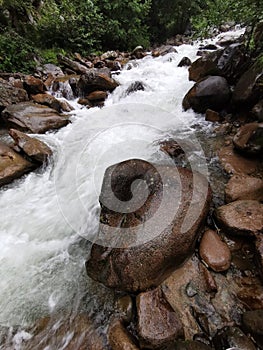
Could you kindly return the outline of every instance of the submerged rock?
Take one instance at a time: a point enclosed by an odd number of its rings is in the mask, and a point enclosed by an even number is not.
[[[100,197],[101,209],[101,222],[97,241],[92,246],[90,257],[86,264],[87,273],[91,277],[109,287],[130,292],[144,291],[149,288],[157,286],[191,254],[198,236],[200,227],[206,217],[211,197],[206,178],[197,173],[193,173],[186,169],[169,166],[154,166],[142,160],[132,159],[107,168],[105,174]],[[136,186],[138,179],[144,180],[149,185],[147,195],[142,199],[142,182]],[[117,207],[111,210],[105,206],[116,202]],[[124,209],[125,201],[130,201],[132,197],[134,201],[128,203],[128,209]],[[137,197],[132,195],[131,188],[132,183],[136,192]],[[193,175],[195,179],[195,186],[193,190]],[[185,219],[189,209],[189,216]]]
[[[179,316],[171,307],[165,299],[160,288],[144,293],[139,294],[136,299],[138,318],[138,331],[141,348],[158,349],[169,346],[169,345],[174,343],[176,339],[184,339],[184,333],[182,323]]]
[[[220,228],[224,229],[227,232],[236,235],[250,236],[254,236],[263,232],[263,204],[257,201],[253,200],[238,200],[231,203],[220,207],[216,209],[215,214],[216,219]]]
[[[35,133],[44,133],[49,130],[58,129],[65,126],[70,122],[68,118],[57,113],[57,111],[48,107],[36,104],[29,102],[25,102],[9,106],[2,112],[2,116],[8,125],[15,128],[19,129],[23,131]]]
[[[201,113],[205,113],[207,109],[212,109],[218,111],[224,109],[230,98],[230,89],[227,82],[225,78],[218,76],[210,76],[198,82],[190,89],[186,95],[183,100],[183,108],[186,110],[192,108],[196,112]]]
[[[124,326],[120,320],[113,320],[110,325],[108,331],[108,339],[112,350],[139,350],[139,347],[137,347],[131,335]]]
[[[127,95],[131,94],[132,93],[140,90],[143,91],[145,90],[144,84],[143,83],[139,81],[136,81],[132,83],[127,89],[125,93]]]
[[[184,67],[191,66],[192,62],[191,61],[188,57],[183,57],[181,61],[179,62],[178,67]]]
[[[253,200],[263,201],[263,180],[259,178],[249,176],[240,174],[236,174],[238,175],[233,175],[226,185],[225,190],[225,199],[227,203],[233,202],[233,201],[246,199]]]
[[[0,186],[2,186],[9,183],[34,169],[36,166],[25,159],[6,145],[0,142]]]
[[[12,138],[13,138],[15,142],[15,146],[17,146],[29,157],[33,160],[37,162],[42,163],[46,162],[48,158],[52,155],[52,151],[51,150],[46,144],[39,140],[34,138],[32,138],[22,132],[19,131],[14,129],[10,129],[9,133]]]
[[[212,230],[206,230],[201,240],[199,251],[201,257],[210,268],[217,272],[226,271],[230,267],[231,259],[231,253],[226,243],[222,241],[218,234]]]
[[[224,327],[223,329],[219,330],[217,334],[214,336],[213,341],[216,350],[228,349],[235,348],[233,349],[244,350],[256,350],[256,348],[251,340],[237,327]]]

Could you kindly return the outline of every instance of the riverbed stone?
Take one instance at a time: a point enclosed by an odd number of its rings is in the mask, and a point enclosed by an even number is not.
[[[152,51],[152,56],[155,57],[163,56],[169,53],[177,53],[177,51],[173,45],[163,45],[157,48]]]
[[[258,201],[252,200],[239,200],[220,207],[216,209],[215,213],[215,217],[219,227],[227,232],[235,235],[248,236],[254,236],[263,232],[263,204]]]
[[[90,93],[95,91],[97,90],[108,91],[112,92],[118,85],[119,87],[119,83],[105,74],[100,72],[99,70],[94,69],[90,69],[88,73],[81,75],[81,76],[77,84],[77,89],[78,95],[79,97],[83,97]]]
[[[65,112],[69,112],[73,110],[74,109],[73,107],[69,105],[69,103],[65,101],[61,101],[57,99],[53,96],[47,93],[43,93],[45,94],[41,94],[31,95],[31,100],[32,100],[37,103],[48,106],[49,107],[56,110],[58,113]]]
[[[116,303],[117,310],[120,314],[123,321],[124,319],[124,322],[130,323],[132,319],[133,315],[133,301],[130,295],[124,295],[118,299]]]
[[[243,315],[242,322],[242,329],[247,333],[248,333],[253,336],[257,343],[257,345],[263,348],[263,309],[259,310],[246,311]]]
[[[48,107],[40,105],[30,102],[24,102],[9,106],[2,112],[2,116],[7,124],[12,127],[18,129],[22,131],[36,133],[44,133],[47,131],[60,128],[67,125],[69,123],[69,119],[65,116],[60,115],[57,111]]]
[[[25,89],[15,87],[10,83],[4,79],[0,78],[0,111],[2,110],[6,107],[12,104],[15,104],[21,102],[28,101],[28,95]]]
[[[252,110],[253,115],[256,117],[259,122],[263,122],[263,99],[262,99],[257,103],[255,104]]]
[[[35,165],[25,159],[20,155],[9,147],[1,142],[0,143],[0,186],[2,186],[9,183],[34,169]]]
[[[46,89],[46,88],[42,80],[33,76],[29,75],[26,75],[24,78],[23,84],[25,89],[28,93],[29,95],[34,94],[43,93]]]
[[[196,341],[179,341],[175,343],[173,347],[172,347],[167,350],[211,350],[213,349],[209,346],[200,342]]]
[[[14,129],[10,129],[9,132],[10,136],[14,139],[15,143],[15,146],[17,146],[29,157],[33,160],[37,162],[42,163],[46,162],[48,158],[52,155],[52,152],[50,148],[43,142],[35,138],[30,137],[24,133]]]
[[[172,166],[155,166],[140,159],[132,159],[110,167],[105,172],[100,198],[101,208],[101,222],[97,240],[92,247],[90,257],[86,264],[87,273],[93,279],[101,282],[109,287],[130,292],[144,291],[152,287],[156,287],[192,253],[199,231],[208,211],[211,195],[206,178],[195,172],[195,192],[193,196],[193,173],[189,170],[182,168],[176,168]],[[137,187],[139,192],[133,203],[133,208],[127,213],[123,211],[123,201],[129,201],[133,198],[130,186],[136,179],[144,179],[148,185],[149,193],[148,197],[141,202],[141,188]],[[112,203],[116,198],[120,201],[115,205],[121,205],[112,210],[106,207],[105,203]],[[184,219],[190,205],[193,200],[188,219]],[[158,210],[161,204],[162,215]]]
[[[224,109],[230,98],[230,89],[227,82],[225,78],[218,76],[211,76],[203,79],[199,81],[188,91],[183,100],[183,108],[186,110],[192,108],[195,112],[200,113],[205,113],[207,109],[212,109],[218,111]]]
[[[201,257],[210,268],[217,272],[225,271],[229,269],[231,262],[231,253],[226,243],[222,241],[218,234],[214,231],[209,229],[210,230],[206,230],[201,240],[199,249],[199,253]]]
[[[136,299],[137,310],[138,314],[138,333],[141,347],[144,347],[152,349],[158,349],[162,347],[166,347],[174,343],[176,339],[184,339],[184,334],[183,327],[179,315],[174,311],[166,300],[160,287],[151,291],[139,294]]]
[[[112,350],[139,350],[139,348],[135,343],[131,335],[124,326],[122,322],[120,320],[116,319],[111,321],[108,331],[108,339]]]
[[[98,90],[93,92],[92,92],[87,95],[86,98],[91,101],[98,101],[102,100],[104,101],[107,97],[107,92]]]
[[[256,348],[251,340],[237,327],[229,327],[227,326],[217,332],[217,333],[213,338],[213,342],[216,350],[228,349],[232,348],[242,350],[256,350]]]
[[[257,235],[255,244],[256,256],[256,261],[261,278],[263,281],[263,235],[261,234],[259,235]]]
[[[246,124],[241,127],[233,138],[233,141],[235,148],[239,150],[239,151],[249,155],[250,154],[262,154],[263,148],[263,123],[249,123],[247,124]]]
[[[241,200],[245,199],[263,201],[263,180],[259,178],[254,177],[240,174],[237,174],[232,176],[228,182],[225,187],[225,196],[226,204],[237,200]]]
[[[190,59],[191,58],[185,57],[184,56],[178,64],[178,67],[186,67],[191,66],[192,63]]]

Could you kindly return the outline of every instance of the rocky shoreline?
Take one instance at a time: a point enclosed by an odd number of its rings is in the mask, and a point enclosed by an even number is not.
[[[171,225],[148,243],[126,249],[106,248],[94,243],[86,266],[88,275],[116,291],[116,308],[110,319],[107,336],[100,334],[87,315],[78,315],[74,320],[42,319],[29,332],[33,337],[24,343],[23,349],[44,348],[50,344],[41,342],[47,332],[53,335],[52,346],[59,346],[65,334],[74,334],[64,349],[110,349],[117,350],[134,349],[219,350],[234,349],[249,350],[263,348],[263,167],[262,159],[263,137],[263,64],[260,57],[248,57],[243,43],[239,41],[206,48],[201,47],[201,57],[191,64],[186,57],[181,65],[189,65],[189,79],[196,82],[183,99],[183,108],[205,114],[205,119],[215,124],[217,139],[213,153],[218,155],[222,168],[229,178],[225,188],[225,204],[218,206],[211,203],[211,191],[203,185],[204,179],[200,178],[200,190],[195,201],[203,204],[197,221],[185,234],[181,233],[183,220],[188,209],[193,195],[192,175],[187,169],[178,167],[183,191],[183,200]],[[77,97],[84,108],[101,107],[107,96],[119,85],[113,77],[124,66],[148,54],[139,46],[131,53],[108,52],[98,57],[81,58],[77,54],[74,60],[61,56],[59,60],[65,72],[58,67],[47,65],[34,76],[0,74],[0,99],[1,121],[15,142],[14,144],[0,144],[0,186],[4,185],[50,160],[52,153],[48,146],[24,133],[44,133],[67,125],[70,121],[67,113],[73,109],[69,104],[55,98],[46,92],[59,90],[63,97]],[[129,200],[130,186],[135,179],[143,179],[150,185],[150,193],[144,206],[127,215],[110,211],[103,203],[107,192],[106,179],[101,192],[101,218],[100,225],[101,237],[108,236],[107,228],[132,228],[148,221],[155,213],[162,201],[163,187],[166,183],[172,188],[178,188],[177,180],[167,167],[163,170],[165,182],[161,183],[158,172],[147,163],[136,159],[120,163],[113,169],[107,168],[104,179],[111,177],[115,195],[121,200]],[[159,146],[177,162],[184,153],[176,141],[168,140]],[[153,57],[176,51],[174,44],[152,50]],[[144,88],[140,82],[135,82],[127,93]],[[129,233],[127,242],[125,236],[122,244],[130,246],[133,233]],[[10,340],[7,336],[4,349],[11,349]],[[55,331],[53,325],[60,323]]]

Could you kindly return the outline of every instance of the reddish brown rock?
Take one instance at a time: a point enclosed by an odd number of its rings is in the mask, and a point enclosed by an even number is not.
[[[263,204],[257,201],[251,200],[239,200],[220,207],[216,209],[215,213],[215,217],[219,227],[229,233],[236,235],[250,236],[254,236],[258,234],[263,232]]]
[[[35,168],[35,165],[34,165],[22,157],[22,156],[15,152],[9,147],[2,143],[0,143],[0,186],[7,184],[20,177],[24,174],[29,172],[30,171]]]
[[[86,96],[87,99],[91,101],[104,100],[107,98],[107,92],[103,91],[98,91],[100,90],[92,92]]]
[[[206,230],[202,238],[199,249],[199,253],[201,257],[210,268],[217,272],[226,271],[230,267],[231,261],[231,254],[229,249],[226,243],[222,241],[218,234],[212,230]]]
[[[44,133],[49,130],[56,129],[66,126],[69,122],[68,118],[57,113],[57,111],[48,107],[36,104],[29,102],[26,102],[8,106],[2,113],[2,116],[8,125],[14,128],[16,128],[22,131],[36,133]]]
[[[163,46],[159,47],[152,51],[152,56],[155,57],[163,56],[169,53],[177,53],[177,50],[171,45],[161,45]]]
[[[225,190],[225,199],[227,203],[234,202],[232,201],[244,199],[263,201],[263,180],[259,178],[239,174],[237,175],[233,175],[229,181],[226,185]]]
[[[133,309],[133,303],[132,299],[130,295],[126,295],[118,299],[116,304],[117,310],[120,314],[123,321],[130,323],[132,319]]]
[[[247,337],[246,336],[238,327],[228,326],[219,330],[213,338],[213,343],[215,347],[216,350],[228,349],[249,350],[256,350],[256,348],[253,343],[252,340]]]
[[[263,286],[258,284],[256,285],[251,284],[251,281],[250,284],[243,284],[237,294],[238,299],[243,303],[244,307],[248,310],[252,310],[263,309]]]
[[[208,109],[207,111],[206,109],[205,120],[208,121],[214,122],[218,122],[222,121],[222,119],[218,112],[216,112],[210,109]]]
[[[131,335],[126,329],[120,320],[113,320],[110,325],[108,331],[108,339],[112,350],[139,350],[139,347],[137,347]]]
[[[183,108],[186,110],[192,108],[195,112],[200,113],[205,113],[207,109],[212,109],[218,111],[224,109],[230,98],[230,89],[227,82],[225,78],[218,76],[211,76],[203,79],[199,81],[188,91],[183,100]]]
[[[93,244],[89,260],[86,263],[87,272],[90,277],[104,284],[109,287],[130,292],[144,291],[149,288],[157,286],[188,257],[193,251],[200,227],[205,219],[211,198],[210,191],[207,186],[207,180],[198,173],[194,173],[195,183],[194,205],[190,208],[188,220],[185,216],[193,199],[193,180],[191,171],[181,168],[175,168],[171,166],[154,166],[144,161],[134,159],[109,167],[106,171],[100,197],[101,207],[101,223],[97,242]],[[133,182],[138,179],[144,179],[149,187],[148,197],[141,203],[141,189],[138,188],[137,197],[135,195],[133,204],[129,204],[129,213],[123,212],[123,201],[129,201],[133,198],[130,187]],[[117,199],[121,201],[114,211],[107,208],[105,203],[113,203]],[[161,205],[162,214],[158,211]],[[155,223],[152,227],[152,219]],[[162,179],[159,177],[162,172]]]
[[[200,269],[203,275],[206,287],[206,291],[209,293],[216,293],[218,290],[217,284],[213,276],[209,270],[202,264],[200,264]]]
[[[78,96],[83,97],[88,95],[88,94],[97,90],[108,91],[112,92],[119,84],[113,79],[102,73],[96,70],[90,70],[89,72],[81,76],[77,84],[77,86]]]
[[[234,146],[240,151],[249,154],[261,154],[263,150],[263,140],[262,142],[263,134],[263,123],[250,123],[243,126],[242,126],[234,137],[233,140]]]
[[[185,153],[181,146],[174,140],[166,140],[160,142],[160,150],[164,152],[173,158],[175,158],[181,155],[185,154]]]
[[[175,342],[176,339],[184,339],[184,332],[180,318],[171,307],[165,299],[160,288],[157,289],[144,293],[139,294],[136,299],[137,310],[138,314],[138,331],[141,347],[145,347],[151,349],[158,349],[169,345]]]
[[[25,89],[30,95],[33,94],[43,93],[46,89],[46,88],[42,80],[29,75],[26,75],[24,79],[24,87]]]
[[[244,174],[249,175],[259,173],[261,173],[262,169],[262,165],[258,159],[245,158],[239,154],[234,150],[232,145],[230,145],[220,149],[219,154],[218,152],[219,159],[225,171],[229,174]]]
[[[15,146],[17,146],[29,157],[33,160],[42,163],[46,162],[48,158],[52,155],[52,151],[51,150],[46,144],[39,140],[34,138],[32,138],[22,132],[19,131],[14,129],[10,129],[9,132],[10,136],[14,139],[15,143]]]
[[[43,94],[31,95],[31,99],[35,102],[40,104],[45,105],[55,110],[60,113],[63,112],[69,112],[73,110],[74,109],[69,103],[65,101],[61,101],[57,99],[53,96],[47,93]]]

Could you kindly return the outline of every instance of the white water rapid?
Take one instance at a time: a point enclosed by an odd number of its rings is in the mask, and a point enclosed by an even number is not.
[[[41,317],[56,311],[85,309],[92,313],[101,314],[102,320],[112,301],[111,292],[95,284],[86,276],[84,264],[89,252],[89,246],[81,236],[92,238],[98,228],[98,197],[105,169],[110,165],[129,158],[141,158],[151,161],[166,160],[168,157],[160,151],[156,141],[178,136],[182,139],[193,139],[195,131],[192,124],[200,123],[203,119],[191,111],[183,112],[182,107],[182,98],[194,83],[188,81],[188,69],[176,67],[182,58],[187,55],[193,62],[200,42],[193,45],[184,45],[175,48],[179,51],[156,59],[149,56],[137,61],[133,68],[129,70],[125,69],[115,77],[121,84],[108,99],[104,108],[84,109],[74,101],[69,101],[76,108],[71,114],[72,123],[56,132],[35,136],[45,142],[52,148],[54,155],[49,165],[25,176],[21,179],[0,190],[0,326],[9,327],[19,325],[25,327]],[[127,96],[124,91],[135,81],[141,81],[145,86],[145,91],[137,91]],[[15,348],[19,349],[19,335]],[[20,332],[20,338],[27,337]]]

